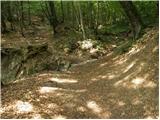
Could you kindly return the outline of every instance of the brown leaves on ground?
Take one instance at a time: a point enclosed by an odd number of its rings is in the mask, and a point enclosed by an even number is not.
[[[144,118],[158,118],[158,28],[153,28],[145,34],[142,38],[146,42],[140,41],[142,42],[136,44],[128,53],[122,55],[116,56],[111,54],[93,62],[71,68],[70,71],[64,72],[45,72],[36,74],[30,77],[15,81],[15,83],[2,88],[2,97],[1,118],[53,118],[76,118]]]

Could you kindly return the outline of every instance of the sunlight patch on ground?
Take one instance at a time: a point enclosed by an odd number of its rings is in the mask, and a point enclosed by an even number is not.
[[[87,109],[82,106],[81,106],[77,108],[78,111],[85,112],[86,110]]]
[[[134,88],[135,89],[140,87],[147,88],[154,88],[158,85],[152,81],[149,81],[144,78],[138,77],[136,78],[131,80],[131,81],[127,79],[122,80],[118,81],[113,85],[116,87],[120,86],[123,87],[130,88]]]
[[[98,81],[98,79],[97,78],[93,78],[90,80],[94,81]]]
[[[60,88],[54,87],[41,87],[39,91],[41,94],[45,93],[49,93],[59,89]]]
[[[114,75],[110,75],[109,74],[108,79],[112,79],[116,76]]]
[[[111,115],[111,112],[107,111],[104,112],[99,115],[98,116],[102,119],[109,119]]]
[[[31,119],[42,119],[42,118],[40,114],[34,114]]]
[[[44,76],[48,76],[53,74],[50,73],[46,73],[38,75],[39,77]]]
[[[109,74],[103,75],[99,75],[98,77],[90,79],[93,81],[97,81],[103,79],[109,80],[114,78],[118,76],[115,75],[110,73]]]
[[[136,98],[132,100],[132,104],[135,105],[141,104],[143,102],[141,101],[137,98]]]
[[[58,105],[54,103],[51,103],[47,105],[46,104],[47,108],[51,109],[52,108],[56,108],[54,109],[58,108]]]
[[[66,117],[61,115],[56,115],[58,116],[53,116],[52,119],[66,119]]]
[[[132,55],[137,53],[141,50],[139,49],[135,47],[134,47],[126,54]]]
[[[124,106],[126,104],[122,101],[119,101],[117,102],[118,106]]]
[[[86,89],[82,89],[76,90],[72,89],[74,90],[70,89],[66,89],[55,87],[40,87],[39,92],[42,94],[46,93],[50,93],[54,92],[58,90],[59,91],[63,91],[68,92],[66,91],[71,92],[75,92],[79,93],[86,92]],[[59,95],[63,95],[58,93],[55,95],[61,96]]]
[[[98,106],[100,105],[96,105],[98,104],[94,101],[90,101],[88,102],[87,103],[87,107],[92,110],[92,111],[96,113],[99,113],[103,110]]]
[[[108,64],[108,62],[104,63],[99,66],[102,67]]]
[[[77,83],[77,80],[68,79],[56,78],[52,78],[49,80],[54,81],[60,83]]]
[[[124,73],[126,73],[128,71],[135,65],[136,61],[134,61],[129,65],[127,66],[123,72]]]
[[[121,81],[117,81],[114,85],[114,87],[122,86],[125,87],[126,85],[126,80],[119,80]]]
[[[114,63],[115,66],[120,65],[127,61],[127,58],[122,58],[118,60]]]
[[[31,112],[33,109],[32,105],[30,103],[21,101],[17,101],[16,104],[16,109],[19,110],[17,111],[21,113],[24,112]]]
[[[103,79],[107,77],[106,75],[102,75],[101,78]]]
[[[152,51],[153,53],[157,51],[158,50],[158,46],[154,47],[154,49]]]
[[[155,83],[151,81],[146,81],[146,82],[143,86],[147,88],[147,87],[151,88],[155,88],[157,86],[156,83]]]
[[[149,116],[146,117],[146,118],[143,119],[155,119],[155,117]]]
[[[146,82],[144,81],[146,80],[140,77],[138,77],[130,81],[129,82],[129,78],[132,76],[128,76],[126,77],[122,80],[116,82],[114,85],[116,87],[120,86],[130,88],[136,88],[142,86],[142,83]],[[125,78],[126,78],[126,79],[125,80]]]
[[[5,112],[5,111],[4,107],[3,109],[1,105],[0,111],[0,115]]]
[[[131,83],[135,84],[136,85],[142,85],[140,84],[144,83],[145,79],[139,77],[137,78],[132,80]]]

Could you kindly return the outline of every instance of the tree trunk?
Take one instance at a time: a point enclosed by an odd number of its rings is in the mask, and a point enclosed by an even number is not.
[[[80,19],[80,26],[82,31],[82,35],[84,40],[86,39],[86,36],[83,23],[83,18],[80,6],[80,4],[79,2],[77,6],[78,8]]]
[[[16,29],[14,29],[13,20],[13,15],[12,17],[13,14],[11,8],[11,2],[9,2],[7,7],[9,8],[7,8],[8,12],[8,21],[10,22],[10,26],[12,31]]]
[[[20,24],[21,34],[24,38],[25,37],[24,32],[23,28],[24,30],[24,19],[23,6],[23,1],[20,1],[20,5],[21,9],[20,14],[21,12]]]
[[[28,24],[31,25],[31,18],[30,5],[30,1],[28,0]]]
[[[95,32],[96,38],[98,34],[98,30],[99,20],[99,1],[97,1],[97,10],[96,23]]]
[[[61,6],[62,18],[62,23],[64,23],[64,10],[63,5],[63,1],[61,0]]]
[[[74,11],[75,15],[75,16],[78,26],[74,27],[77,28],[78,28],[79,31],[79,24],[80,26],[79,18],[78,14],[79,14],[76,8],[75,9],[75,4],[73,0],[72,2],[72,7]]]
[[[135,7],[132,2],[133,1],[120,1],[120,3],[126,14],[129,19],[130,23],[132,28],[133,38],[136,39],[139,37],[142,27],[142,22],[140,18],[140,16],[137,11]]]
[[[1,17],[1,27],[2,33],[6,33],[7,31],[7,26],[6,26],[4,14],[2,12]]]
[[[93,12],[94,14],[93,8],[93,4],[91,0],[88,4],[89,4],[88,11],[89,9],[89,15],[90,13],[89,17],[90,15],[89,26],[92,30],[94,27],[94,20],[93,15],[94,17]]]
[[[56,27],[58,24],[58,22],[55,9],[54,2],[55,1],[48,1],[50,12],[50,22],[53,28],[54,33],[56,33]]]

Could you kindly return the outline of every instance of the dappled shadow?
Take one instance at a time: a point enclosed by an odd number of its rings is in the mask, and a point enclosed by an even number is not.
[[[158,110],[159,112],[158,103],[158,58],[158,46],[157,48],[158,41],[153,36],[151,40],[149,32],[148,34],[149,37],[146,36],[147,41],[140,46],[135,49],[131,49],[131,51],[125,54],[117,56],[110,54],[110,56],[106,56],[102,59],[83,65],[74,67],[69,70],[71,71],[61,72],[55,72],[51,71],[39,73],[29,77],[18,80],[14,83],[3,88],[2,89],[2,107],[1,112],[2,118],[37,118],[41,119],[44,118],[53,119],[57,118],[61,119],[74,118],[119,118],[133,118],[137,119],[148,118],[158,118]],[[156,33],[155,37],[159,34]]]

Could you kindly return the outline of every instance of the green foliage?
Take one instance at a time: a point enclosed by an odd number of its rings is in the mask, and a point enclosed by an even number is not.
[[[157,9],[158,9],[157,5],[157,1],[138,1],[134,2],[134,3],[141,17],[144,24],[146,25],[150,24],[155,23],[155,22],[158,18],[158,17],[157,13],[158,15]]]
[[[40,3],[41,2],[33,1],[31,3],[30,1],[30,6],[31,14],[33,15],[42,14],[42,11]],[[24,8],[28,9],[28,3],[25,3],[25,4],[26,7]],[[44,4],[43,2],[42,4]]]

